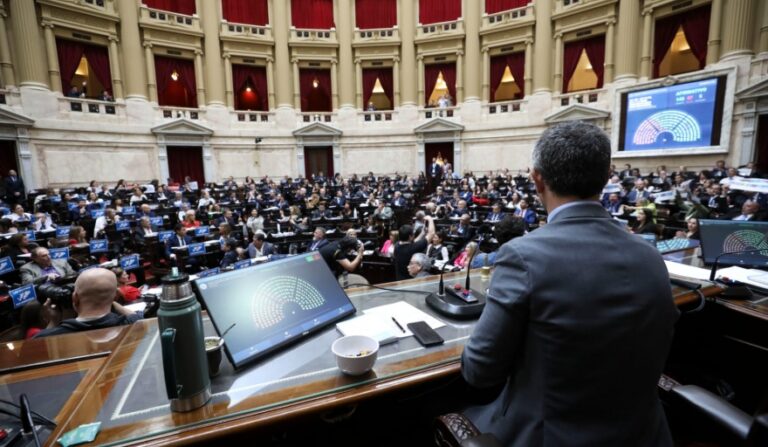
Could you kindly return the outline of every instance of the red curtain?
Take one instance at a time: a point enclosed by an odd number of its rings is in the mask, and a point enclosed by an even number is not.
[[[507,65],[509,66],[512,75],[517,86],[520,90],[519,98],[524,97],[524,74],[525,52],[518,52],[505,55],[496,56],[491,59],[491,71],[490,75],[491,89],[491,102],[495,102],[496,90],[500,83]]]
[[[425,103],[428,103],[437,81],[439,73],[442,72],[445,83],[452,98],[452,104],[456,105],[456,68],[455,63],[451,62],[452,63],[439,64],[425,65]]]
[[[393,94],[393,78],[391,66],[386,68],[363,69],[363,96],[364,94],[363,108],[365,109],[372,95],[372,91],[375,85],[375,82],[377,78],[379,79],[385,94],[389,100],[392,107],[394,107]]]
[[[222,17],[229,22],[247,24],[261,26],[269,25],[268,8],[268,0],[222,0]]]
[[[488,14],[492,14],[517,8],[525,6],[532,0],[485,0],[485,12]]]
[[[333,0],[291,0],[292,25],[297,28],[302,29],[330,29],[334,27],[333,6]]]
[[[61,39],[56,40],[60,74],[62,82],[63,93],[66,95],[71,88],[71,83],[81,59],[84,55],[87,60],[90,68],[92,69],[97,79],[107,91],[112,92],[112,81],[107,48],[93,45],[87,45],[77,42]],[[91,92],[93,97],[102,92]]]
[[[461,7],[461,0],[419,0],[419,24],[428,24],[440,22],[453,21],[461,17],[462,12]]]
[[[669,49],[678,29],[682,26],[687,40],[693,54],[699,61],[699,69],[703,68],[706,62],[708,31],[711,10],[709,4],[677,15],[657,20],[655,24],[653,59],[653,78],[659,77],[659,68],[664,57]]]
[[[107,48],[98,46],[86,45],[84,48],[84,54],[90,66],[99,82],[101,83],[104,89],[111,93],[112,91],[112,82],[109,57]],[[98,95],[102,92],[90,92],[94,95]]]
[[[143,0],[143,3],[150,8],[178,13],[188,15],[192,15],[196,13],[195,0]]]
[[[197,107],[196,84],[194,69],[194,62],[187,60],[155,56],[156,78],[158,94],[158,101],[161,106]],[[178,80],[174,81],[171,77],[174,71],[178,74]]]
[[[258,67],[232,64],[233,84],[235,91],[235,110],[249,110],[268,111],[268,97],[266,71],[264,67]],[[251,88],[251,92],[246,91],[249,85]]]
[[[397,25],[397,0],[356,0],[355,4],[356,20],[356,26],[361,29],[391,28]]]
[[[301,104],[302,111],[307,112],[328,112],[332,111],[331,91],[331,79],[330,70],[326,69],[300,69],[300,82]],[[318,81],[318,86],[315,88],[313,84],[314,79]]]
[[[198,147],[172,147],[167,147],[169,176],[177,182],[183,182],[185,177],[189,176],[193,181],[197,181],[200,186],[205,182],[204,171],[202,157],[202,148]]]
[[[569,83],[576,69],[582,51],[586,51],[593,69],[597,77],[597,84],[596,88],[601,88],[603,84],[604,72],[605,44],[605,36],[601,35],[592,38],[566,43],[564,47],[563,74],[563,81],[562,92],[567,92]]]

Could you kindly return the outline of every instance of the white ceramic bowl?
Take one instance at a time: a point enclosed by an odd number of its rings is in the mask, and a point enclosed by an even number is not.
[[[376,361],[379,344],[377,340],[367,336],[359,335],[343,336],[336,340],[332,346],[332,351],[336,358],[338,366],[342,372],[351,375],[361,375],[366,373],[371,370]]]

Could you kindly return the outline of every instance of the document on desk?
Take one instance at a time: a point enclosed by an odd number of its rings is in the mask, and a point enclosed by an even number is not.
[[[385,319],[383,316],[374,314],[363,314],[363,315],[339,322],[336,325],[337,330],[343,335],[347,336],[352,335],[364,335],[376,339],[381,346],[398,340],[401,332],[391,319]]]
[[[727,278],[732,281],[737,281],[749,285],[765,289],[768,288],[768,272],[755,269],[749,269],[737,266],[730,267],[718,270],[716,277],[718,279],[723,278]]]
[[[667,260],[665,261],[669,274],[676,276],[682,279],[709,280],[710,270],[696,267]]]
[[[365,315],[374,315],[379,316],[381,320],[388,320],[393,323],[393,318],[401,325],[405,332],[398,330],[400,338],[412,336],[411,331],[407,329],[407,325],[414,322],[423,321],[427,323],[432,329],[436,329],[445,326],[444,323],[410,304],[404,301],[394,303],[380,306],[364,310]]]

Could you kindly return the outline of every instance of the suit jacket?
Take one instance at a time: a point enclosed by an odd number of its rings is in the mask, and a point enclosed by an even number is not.
[[[276,253],[274,245],[270,242],[264,241],[262,248],[262,256],[267,256],[272,255]],[[256,257],[256,249],[252,243],[250,243],[247,248],[248,257],[252,259]]]
[[[674,304],[666,267],[657,249],[629,233],[614,221],[598,202],[576,204],[557,213],[551,222],[529,234],[506,243],[499,250],[485,308],[462,355],[462,374],[470,384],[478,387],[505,386],[493,403],[464,411],[482,432],[493,432],[505,446],[619,446],[672,446],[672,441],[656,388],[672,340],[674,324],[679,314]]]
[[[167,240],[166,245],[166,256],[169,256],[174,253],[173,248],[181,246],[178,236],[175,234]],[[194,243],[193,238],[188,235],[184,236],[185,245],[188,245]]]
[[[33,283],[38,284],[45,281],[45,276],[41,267],[34,262],[28,262],[20,268],[20,275],[23,284],[29,284]],[[52,260],[52,265],[61,277],[68,277],[75,276],[76,272],[72,268],[66,260]]]
[[[318,241],[311,241],[308,247],[307,251],[313,251],[318,250],[329,243],[329,241],[325,238],[322,239]]]
[[[12,203],[23,200],[25,197],[25,189],[23,181],[20,177],[16,176],[15,181],[10,177],[6,177],[4,182],[6,190],[6,195]],[[21,194],[19,196],[15,196],[16,191]]]

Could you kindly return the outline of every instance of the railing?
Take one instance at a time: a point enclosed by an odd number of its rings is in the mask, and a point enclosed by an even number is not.
[[[273,40],[271,26],[261,26],[223,21],[221,23],[220,32],[221,36],[228,37],[242,37],[262,39],[267,40]]]
[[[153,9],[142,5],[140,8],[140,21],[144,23],[154,24],[159,23],[175,27],[182,27],[194,31],[202,32],[201,30],[199,18],[195,15],[192,16],[168,11]]]
[[[443,22],[428,24],[418,24],[416,39],[422,38],[426,38],[444,35],[460,35],[464,33],[463,21],[461,18],[454,21]]]
[[[200,119],[202,111],[196,108],[187,108],[171,106],[158,106],[159,118],[166,119],[183,119],[196,120]]]
[[[559,101],[559,106],[566,106],[578,103],[595,103],[599,101],[601,96],[606,92],[602,89],[596,89],[594,90],[587,90],[561,94],[553,97],[553,101]]]
[[[258,111],[250,111],[236,110],[232,112],[232,116],[234,116],[235,121],[240,122],[260,123],[264,123],[275,120],[270,112]]]
[[[454,106],[449,107],[445,107],[441,108],[437,107],[433,108],[424,108],[420,110],[420,119],[445,118],[453,118],[458,110],[458,107]]]
[[[521,111],[523,107],[527,102],[524,100],[514,100],[512,101],[505,101],[490,103],[486,105],[487,113],[491,115],[496,114],[502,114],[516,112]]]
[[[298,42],[323,42],[332,43],[336,42],[336,31],[334,27],[328,30],[312,29],[297,29],[293,27],[291,29],[291,40]]]
[[[85,114],[102,115],[118,115],[118,109],[123,109],[124,105],[113,102],[82,98],[60,97],[59,100],[59,112],[72,112]]]
[[[319,122],[329,123],[335,121],[335,114],[332,112],[299,112],[298,115],[299,115],[298,124],[301,125],[308,123]]]
[[[394,116],[396,116],[396,112],[392,110],[384,110],[382,111],[367,111],[359,112],[358,115],[362,118],[360,123],[368,123],[388,121],[392,121]]]
[[[526,19],[534,20],[533,2],[528,4],[528,5],[521,7],[492,14],[486,15],[483,18],[483,27],[496,27],[505,24],[513,23],[522,19]]]
[[[399,31],[396,26],[391,28],[371,29],[356,29],[354,39],[355,43],[378,42],[388,42],[390,41],[395,42],[399,41]]]

